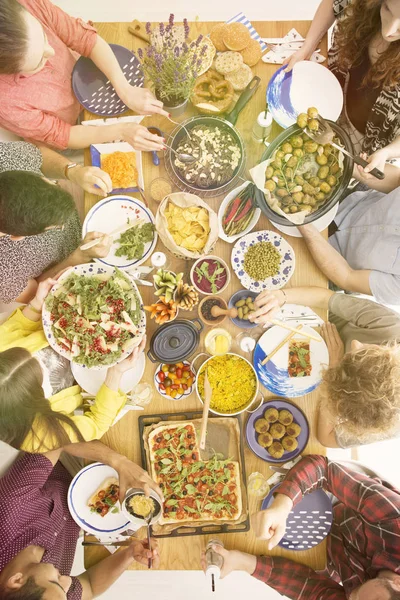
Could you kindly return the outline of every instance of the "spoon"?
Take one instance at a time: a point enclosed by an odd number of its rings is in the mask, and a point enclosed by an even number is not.
[[[205,450],[207,432],[207,428],[208,416],[212,395],[212,389],[208,377],[208,373],[206,368],[205,372],[204,385],[204,392],[205,396],[204,401],[202,419],[201,424],[200,439],[200,443],[199,445],[201,450]]]
[[[180,153],[175,150],[170,146],[164,143],[164,146],[174,153],[177,157],[180,162],[187,164],[191,164],[195,162],[198,162],[198,159],[193,156],[189,154],[184,153]]]
[[[233,307],[228,309],[223,309],[217,306],[213,306],[211,309],[211,313],[213,317],[217,317],[225,315],[229,316],[231,318],[236,318],[238,313],[237,314],[237,309]]]
[[[151,552],[151,528],[150,530],[151,525],[150,524],[154,514],[154,509],[152,509],[148,516],[145,519],[147,527],[147,536],[148,548]],[[152,560],[151,556],[148,560],[148,568],[151,569],[152,567]]]

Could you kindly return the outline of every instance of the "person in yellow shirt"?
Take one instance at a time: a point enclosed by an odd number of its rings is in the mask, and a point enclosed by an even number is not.
[[[41,317],[42,306],[49,291],[56,281],[52,279],[47,279],[39,284],[36,296],[28,305],[21,309],[17,309],[0,327],[0,439],[15,448],[31,452],[46,452],[73,442],[89,441],[100,438],[107,431],[126,402],[126,396],[119,391],[120,380],[124,372],[132,368],[138,356],[145,346],[145,338],[127,359],[108,369],[105,381],[97,394],[94,405],[84,415],[74,416],[73,411],[83,403],[80,386],[76,385],[61,390],[47,399],[43,387],[43,372],[39,356],[41,351],[49,345],[43,331]]]

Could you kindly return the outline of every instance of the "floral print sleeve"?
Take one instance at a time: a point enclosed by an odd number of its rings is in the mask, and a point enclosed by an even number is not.
[[[20,141],[10,141],[8,142],[0,142],[0,172],[18,170],[29,171],[37,173],[40,173],[42,162],[42,156],[40,150],[34,145],[28,142]]]

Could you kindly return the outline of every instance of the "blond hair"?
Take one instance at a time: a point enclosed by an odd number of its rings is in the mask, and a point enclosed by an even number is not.
[[[381,439],[385,437],[391,437],[400,426],[400,345],[396,344],[378,346],[374,345],[369,345],[357,350],[346,353],[338,366],[327,369],[323,376],[323,393],[326,398],[327,408],[337,422],[336,433],[357,437],[363,443],[371,442],[377,435]]]

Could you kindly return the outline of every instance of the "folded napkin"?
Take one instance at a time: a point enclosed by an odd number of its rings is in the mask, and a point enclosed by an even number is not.
[[[139,115],[135,116],[115,117],[105,118],[101,118],[89,120],[81,121],[80,125],[89,126],[101,126],[110,125],[123,122],[127,122],[140,123],[147,115]]]
[[[304,38],[293,28],[282,38],[262,38],[264,42],[268,43],[271,49],[262,57],[262,61],[266,63],[276,64],[280,64],[282,65],[287,63],[292,55],[303,46]],[[314,62],[321,63],[325,61],[327,58],[320,54],[320,50],[316,50],[309,59]]]
[[[98,541],[102,543],[105,543],[125,541],[131,536],[133,536],[136,532],[141,526],[140,526],[135,529],[132,523],[130,529],[120,534],[103,534],[95,536]],[[115,553],[119,548],[119,546],[108,545],[104,546],[111,554]]]
[[[274,320],[279,321],[286,322],[292,326],[295,327],[301,324],[310,326],[311,327],[316,327],[320,326],[325,322],[310,308],[305,306],[292,304],[285,304],[274,318]]]

